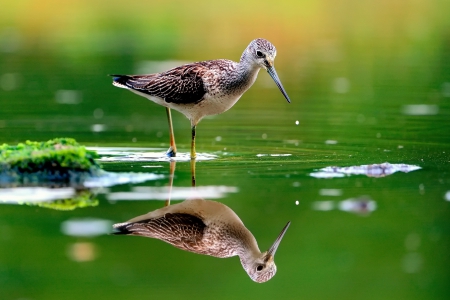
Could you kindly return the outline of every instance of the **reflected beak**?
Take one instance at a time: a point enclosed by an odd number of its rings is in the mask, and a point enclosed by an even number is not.
[[[281,241],[289,226],[291,222],[289,221],[285,226],[279,235],[274,243],[267,252],[267,255],[271,257],[273,261],[273,258]]]
[[[278,87],[288,102],[289,103],[291,102],[283,86],[282,85],[280,80],[277,74],[273,65],[273,63],[270,63],[270,66],[267,67],[267,71],[272,78],[275,82]]]

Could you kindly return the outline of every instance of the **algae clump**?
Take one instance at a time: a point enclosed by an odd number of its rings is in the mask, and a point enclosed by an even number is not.
[[[99,202],[95,197],[89,190],[84,190],[86,191],[81,191],[77,193],[77,195],[71,198],[65,199],[61,199],[48,202],[28,203],[24,203],[31,206],[35,205],[41,207],[53,209],[66,211],[73,210],[77,208],[82,208],[87,207],[98,206]]]
[[[44,142],[39,142],[27,141],[14,146],[4,144],[0,146],[0,182],[5,183],[17,182],[18,181],[23,183],[47,181],[66,182],[79,181],[79,176],[94,176],[101,171],[101,166],[94,160],[100,156],[94,151],[88,150],[71,138],[57,138]]]

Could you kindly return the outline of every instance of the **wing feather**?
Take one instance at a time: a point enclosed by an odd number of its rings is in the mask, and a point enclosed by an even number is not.
[[[205,86],[202,77],[209,70],[208,66],[197,63],[193,63],[174,68],[165,72],[161,73],[146,75],[112,75],[115,83],[146,94],[164,99],[167,103],[186,104],[191,104],[200,102],[203,98],[206,92]]]
[[[114,228],[118,230],[117,234],[123,234],[145,236],[159,239],[171,244],[179,248],[190,251],[197,250],[202,240],[206,226],[200,218],[189,214],[181,213],[167,213],[160,217],[141,221],[133,223],[121,223],[116,225]]]

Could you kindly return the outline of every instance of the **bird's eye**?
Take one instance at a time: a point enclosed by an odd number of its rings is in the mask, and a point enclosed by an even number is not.
[[[263,268],[263,266],[262,265],[258,265],[256,269],[258,272],[262,270]]]
[[[256,55],[259,57],[264,57],[264,54],[260,51],[256,51]]]

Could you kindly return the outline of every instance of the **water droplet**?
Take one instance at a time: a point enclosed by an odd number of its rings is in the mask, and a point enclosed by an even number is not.
[[[330,145],[334,145],[338,143],[338,141],[334,140],[327,140],[326,139],[325,144]]]
[[[101,132],[106,130],[106,125],[104,124],[95,124],[91,125],[91,131],[94,132]]]

